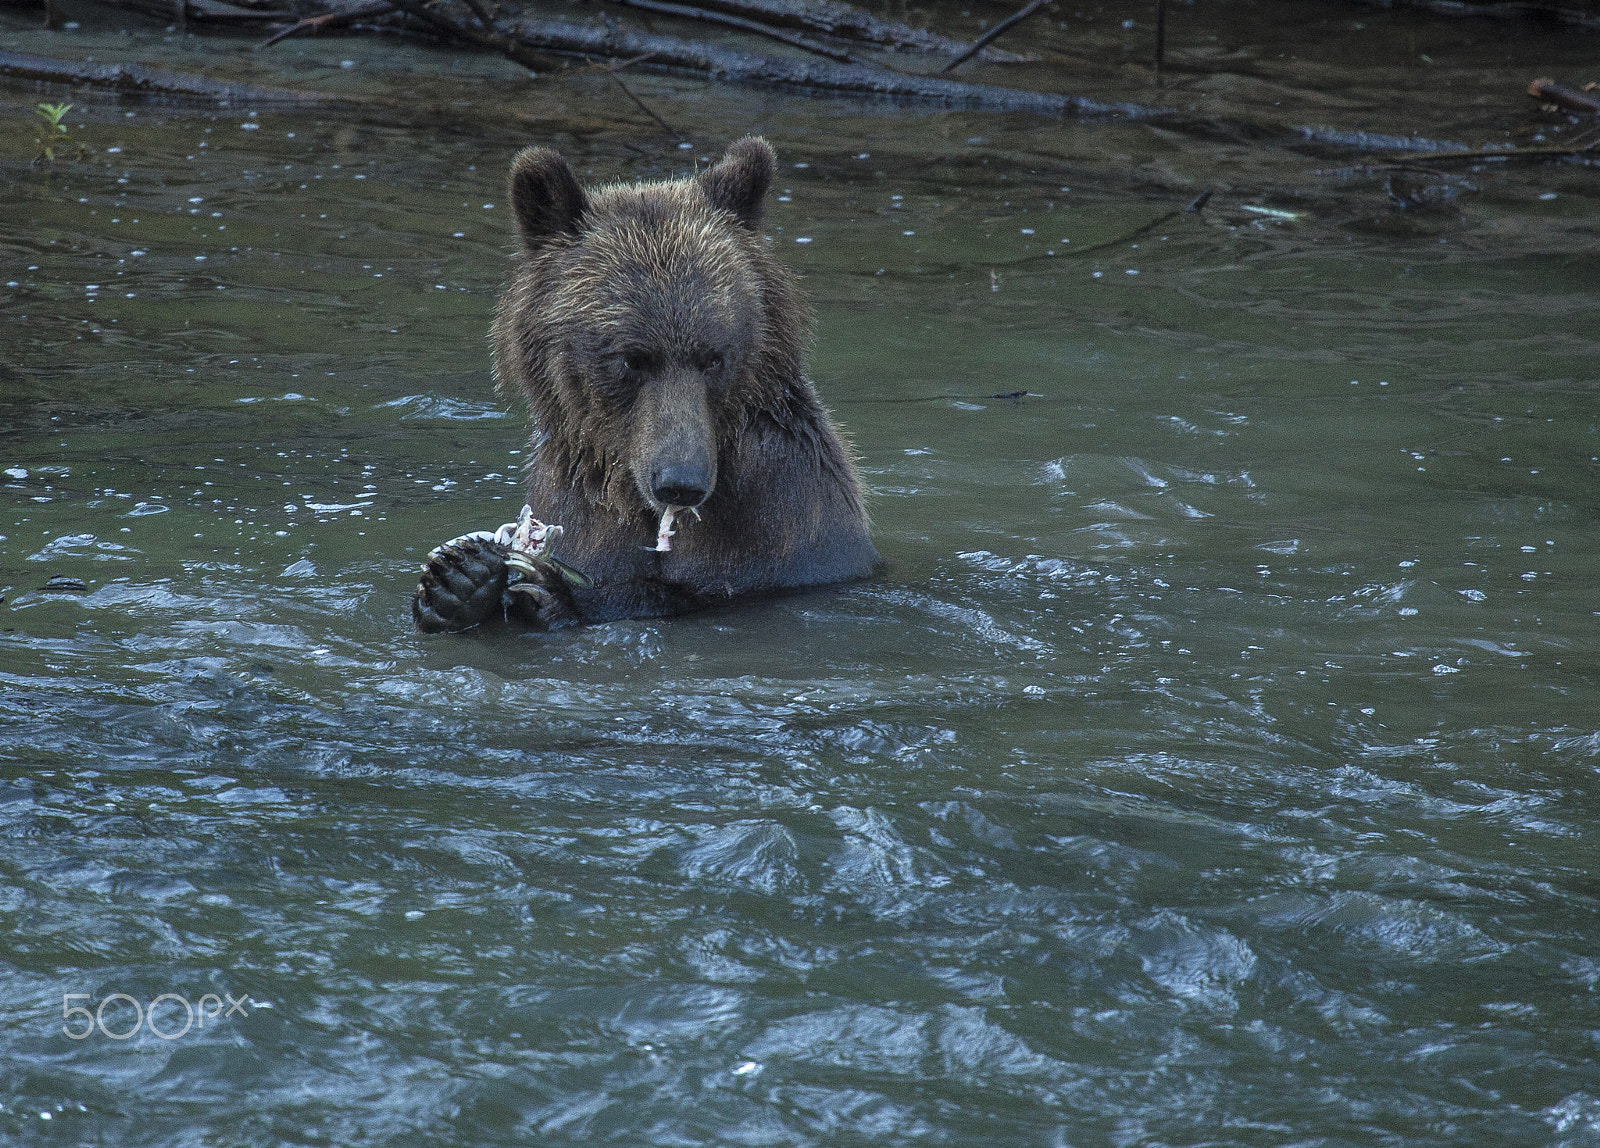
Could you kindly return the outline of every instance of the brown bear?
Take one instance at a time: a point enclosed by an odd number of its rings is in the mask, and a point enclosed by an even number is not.
[[[561,526],[559,561],[507,545],[508,534],[464,536],[431,554],[412,604],[415,623],[422,631],[454,631],[506,616],[540,628],[629,617],[674,615],[743,596],[865,577],[878,566],[856,467],[803,369],[811,318],[792,274],[776,260],[760,230],[777,157],[765,140],[746,136],[695,178],[584,190],[562,156],[545,148],[527,148],[513,160],[508,188],[521,246],[493,328],[495,375],[502,392],[521,394],[531,411],[528,505],[533,516]]]

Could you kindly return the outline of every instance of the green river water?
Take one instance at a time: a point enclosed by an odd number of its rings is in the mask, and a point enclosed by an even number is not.
[[[167,107],[74,94],[86,159],[30,169],[26,87],[0,99],[0,975],[0,1142],[28,1145],[1578,1145],[1600,1144],[1600,888],[1591,869],[1600,835],[1599,183],[1581,167],[1478,171],[1458,213],[1396,213],[1375,181],[1308,175],[1327,160],[1181,141],[1157,128],[860,108],[640,76],[636,86],[690,134],[678,149],[601,79],[514,89],[520,121],[495,113],[510,66],[479,63],[408,80],[432,110],[390,114]],[[679,175],[748,129],[767,133],[783,165],[768,228],[818,310],[813,377],[860,453],[886,573],[879,579],[668,621],[426,638],[411,633],[407,602],[422,554],[442,539],[515,516],[524,422],[492,392],[485,335],[510,243],[502,173],[522,143],[556,143],[589,181]],[[335,86],[378,49],[329,39],[291,58]],[[1178,211],[1205,185],[1224,188],[1201,213]]]

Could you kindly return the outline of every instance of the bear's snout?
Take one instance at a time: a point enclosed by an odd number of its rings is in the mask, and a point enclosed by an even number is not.
[[[713,478],[708,467],[695,463],[675,463],[655,468],[651,476],[651,487],[655,500],[663,505],[677,507],[697,507],[709,496]]]
[[[635,443],[634,479],[642,497],[656,509],[698,507],[711,495],[717,480],[717,440],[705,382],[696,371],[670,371],[646,384],[638,397],[635,413],[640,423]]]

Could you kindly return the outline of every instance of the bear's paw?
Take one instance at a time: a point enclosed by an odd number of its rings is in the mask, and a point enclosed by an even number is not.
[[[500,610],[507,587],[509,547],[480,532],[459,537],[434,549],[425,563],[412,603],[413,620],[419,631],[431,633],[461,631],[478,625]]]

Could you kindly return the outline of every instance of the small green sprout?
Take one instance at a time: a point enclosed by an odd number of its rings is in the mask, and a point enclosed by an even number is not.
[[[73,148],[77,159],[81,160],[85,151],[84,145],[71,137],[67,126],[63,121],[66,115],[72,108],[72,104],[51,104],[42,102],[37,105],[36,114],[42,122],[34,125],[40,153],[34,159],[35,164],[42,160],[54,163],[58,149]]]

